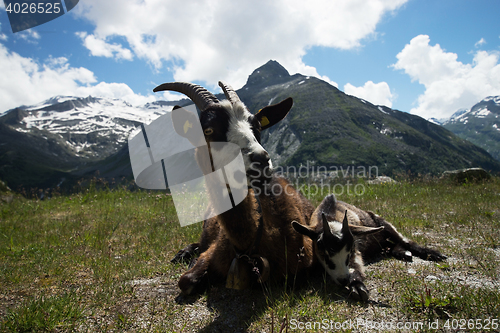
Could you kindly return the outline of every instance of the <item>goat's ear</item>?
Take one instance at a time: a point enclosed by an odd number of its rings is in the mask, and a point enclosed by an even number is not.
[[[283,119],[288,113],[293,105],[293,99],[290,97],[277,104],[267,106],[260,110],[256,115],[257,118],[261,124],[261,130],[266,129],[274,125]]]
[[[301,224],[296,221],[292,221],[291,223],[293,228],[299,233],[308,237],[312,239],[313,240],[317,240],[318,234],[318,233],[313,230],[309,227]]]
[[[171,113],[171,117],[174,128],[178,135],[188,139],[195,147],[201,146],[206,144],[201,126],[198,115],[188,110],[176,105],[173,109]]]
[[[377,227],[376,228],[372,227],[361,226],[353,225],[349,225],[349,228],[354,236],[359,236],[371,234],[379,232],[383,230],[384,228],[383,226]]]

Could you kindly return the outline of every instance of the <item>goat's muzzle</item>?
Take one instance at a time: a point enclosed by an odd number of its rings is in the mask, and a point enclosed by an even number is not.
[[[272,174],[272,165],[270,161],[270,157],[266,150],[262,152],[249,154],[251,164],[249,169],[247,171],[247,175],[252,186],[256,186],[259,187],[264,184],[268,182],[271,178]]]
[[[267,151],[262,151],[264,152],[256,153],[252,153],[250,154],[250,158],[251,162],[256,164],[261,168],[265,168],[263,167],[269,166],[270,157]]]
[[[337,279],[337,283],[342,286],[347,286],[349,283],[349,278],[347,277],[343,277],[345,278],[341,278]]]

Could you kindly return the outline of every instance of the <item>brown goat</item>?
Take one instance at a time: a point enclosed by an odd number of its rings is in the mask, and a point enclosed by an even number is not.
[[[247,288],[246,280],[255,280],[262,282],[268,278],[281,279],[288,275],[292,275],[311,265],[313,260],[312,243],[311,239],[302,236],[293,229],[290,222],[294,220],[304,225],[308,224],[314,207],[283,178],[273,175],[269,155],[260,144],[260,132],[278,122],[286,116],[294,102],[289,98],[277,104],[265,107],[256,114],[252,115],[231,87],[223,83],[219,82],[228,100],[220,102],[215,96],[200,86],[187,83],[168,83],[157,87],[154,91],[171,90],[183,93],[189,97],[201,111],[199,119],[203,133],[202,137],[187,134],[185,125],[198,121],[198,116],[182,108],[174,107],[172,119],[177,133],[187,138],[197,147],[195,153],[196,160],[205,175],[224,166],[223,161],[231,160],[225,148],[219,149],[215,148],[217,142],[223,142],[237,145],[243,155],[246,175],[234,173],[225,175],[226,179],[240,180],[246,176],[248,191],[243,200],[229,209],[204,221],[200,243],[192,244],[179,252],[173,260],[189,256],[198,248],[200,254],[197,260],[192,262],[192,267],[180,277],[178,285],[182,292],[186,294],[201,291],[207,280],[213,281],[226,279],[226,285],[233,288]],[[207,214],[214,210],[220,213],[222,205],[220,201],[226,188],[226,184],[221,186],[220,182],[207,180],[206,187],[210,200]]]

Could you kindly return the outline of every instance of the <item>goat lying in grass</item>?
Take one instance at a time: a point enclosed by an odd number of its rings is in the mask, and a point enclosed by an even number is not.
[[[363,282],[365,278],[364,269],[364,261],[374,261],[381,255],[387,253],[398,259],[412,262],[412,254],[425,260],[441,261],[447,257],[435,250],[421,246],[407,239],[399,233],[393,225],[374,213],[362,210],[345,202],[337,201],[334,195],[328,195],[313,213],[309,227],[293,220],[292,225],[297,232],[313,240],[314,244],[314,251],[317,259],[322,265],[334,282],[342,286],[348,286],[354,297],[367,302],[369,295],[368,291]]]
[[[190,140],[196,148],[195,155],[197,163],[206,175],[223,167],[233,157],[227,150],[215,148],[217,143],[230,143],[238,146],[242,153],[246,171],[246,176],[243,172],[225,175],[229,182],[222,185],[206,180],[206,188],[211,202],[207,212],[219,208],[221,199],[227,193],[226,184],[246,181],[243,186],[248,187],[248,193],[241,202],[225,212],[205,220],[200,242],[189,246],[179,252],[174,261],[190,255],[198,247],[200,254],[193,266],[179,278],[178,286],[185,295],[200,291],[207,280],[226,280],[226,285],[232,288],[241,289],[248,286],[252,279],[262,282],[270,278],[281,279],[288,275],[292,275],[311,265],[313,261],[312,240],[295,232],[290,223],[293,219],[304,225],[308,224],[314,207],[283,178],[273,175],[270,156],[260,143],[260,132],[278,122],[286,116],[293,104],[291,97],[280,103],[265,107],[254,115],[250,113],[233,89],[226,84],[219,82],[228,101],[222,101],[201,86],[188,83],[174,83],[160,84],[154,91],[169,90],[180,92],[188,96],[201,111],[200,117],[182,108],[174,107],[172,118],[176,132]],[[197,122],[201,123],[202,138],[189,134],[190,128]],[[225,162],[218,165],[218,161]],[[199,140],[204,140],[201,145]]]

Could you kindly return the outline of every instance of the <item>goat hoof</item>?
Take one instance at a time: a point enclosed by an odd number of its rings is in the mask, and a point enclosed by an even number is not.
[[[358,301],[367,302],[369,299],[369,292],[366,287],[363,283],[358,281],[353,281],[355,282],[351,284],[349,288],[350,289],[350,293],[349,297],[351,297],[355,300]]]
[[[199,254],[199,249],[198,244],[194,243],[196,244],[191,244],[187,246],[179,251],[177,253],[171,261],[171,263],[188,263],[192,262],[193,258],[197,255]]]
[[[439,262],[440,261],[445,261],[447,258],[447,256],[440,253],[436,251],[433,251],[429,253],[427,258],[428,258],[427,260]]]
[[[188,272],[183,274],[179,279],[178,286],[181,290],[182,294],[186,295],[190,295],[194,294],[201,293],[205,290],[206,284],[206,278],[205,280],[206,273],[201,276],[196,275]]]

